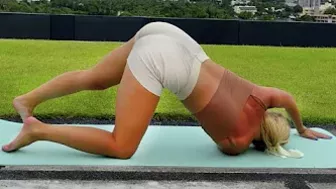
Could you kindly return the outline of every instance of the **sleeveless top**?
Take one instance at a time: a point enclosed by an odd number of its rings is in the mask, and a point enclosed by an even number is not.
[[[240,77],[236,74],[226,69],[223,74],[219,85],[216,91],[208,104],[200,111],[194,114],[197,120],[201,123],[202,127],[209,136],[217,143],[230,136],[234,135],[236,124],[247,100],[252,93],[253,90],[256,85],[249,81]]]

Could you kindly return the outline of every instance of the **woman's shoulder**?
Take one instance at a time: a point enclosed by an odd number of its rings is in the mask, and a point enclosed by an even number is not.
[[[267,109],[277,107],[282,107],[282,104],[286,102],[284,101],[289,101],[293,99],[293,97],[290,93],[286,91],[275,87],[271,87],[257,86],[253,92],[257,97],[261,99],[267,108]]]
[[[272,101],[271,101],[273,96],[277,94],[279,89],[278,89],[274,87],[268,87],[256,85],[253,90],[252,95],[258,98],[262,101],[262,102],[266,108],[267,109],[271,108]]]

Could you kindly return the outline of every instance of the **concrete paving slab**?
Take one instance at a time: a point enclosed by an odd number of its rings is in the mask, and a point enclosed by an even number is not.
[[[326,183],[309,183],[309,186],[313,189],[336,189],[336,184]]]
[[[230,188],[239,189],[287,189],[284,182],[195,182],[173,181],[138,181],[134,180],[130,181],[75,181],[53,180],[54,181],[46,180],[43,181],[39,180],[32,180],[28,181],[20,180],[7,180],[5,181],[0,181],[0,188],[13,189],[18,189],[22,188],[29,189],[90,189],[128,189],[132,188],[137,189],[167,189],[165,188],[174,189],[209,189],[207,188],[216,189],[232,189]]]

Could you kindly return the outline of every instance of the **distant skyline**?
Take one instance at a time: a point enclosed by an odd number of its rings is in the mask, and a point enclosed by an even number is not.
[[[299,5],[302,7],[308,7],[313,8],[322,6],[321,5],[321,0],[299,0]]]

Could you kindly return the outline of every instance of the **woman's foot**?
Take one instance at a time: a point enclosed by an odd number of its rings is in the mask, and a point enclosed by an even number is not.
[[[13,101],[13,105],[15,109],[20,116],[23,121],[25,121],[25,119],[31,116],[32,116],[32,114],[34,107],[29,104],[29,101],[24,98],[24,96],[18,96],[20,97],[16,97]]]
[[[5,152],[13,152],[18,150],[23,147],[27,146],[38,140],[38,135],[41,131],[44,126],[42,122],[33,117],[28,117],[24,122],[22,129],[19,134],[12,142],[8,144],[3,146],[2,149]]]

